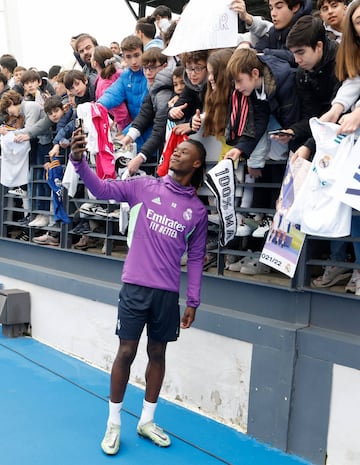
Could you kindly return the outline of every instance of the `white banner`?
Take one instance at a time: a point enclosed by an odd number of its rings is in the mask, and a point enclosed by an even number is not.
[[[346,161],[338,171],[336,179],[330,190],[330,195],[336,199],[346,204],[359,211],[360,211],[360,136],[349,152]]]
[[[182,13],[171,40],[168,46],[163,52],[167,56],[175,56],[181,53],[202,50],[231,47],[237,46],[238,34],[238,24],[237,13],[229,9],[230,0],[217,0],[214,2],[210,2],[203,0],[190,0],[188,4]]]
[[[305,237],[304,233],[300,231],[298,226],[289,222],[285,217],[287,212],[291,206],[298,191],[307,176],[311,163],[299,157],[293,164],[289,158],[276,208],[276,212],[264,246],[261,254],[260,261],[285,274],[290,277],[294,276],[299,258],[303,245]]]

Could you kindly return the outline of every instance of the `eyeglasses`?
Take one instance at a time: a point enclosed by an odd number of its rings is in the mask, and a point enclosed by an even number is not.
[[[143,66],[143,70],[146,71],[152,72],[156,70],[156,69],[161,67],[164,65],[158,65],[156,66]]]
[[[206,66],[195,66],[191,68],[185,68],[186,73],[189,75],[192,73],[199,74],[205,69],[206,69]]]

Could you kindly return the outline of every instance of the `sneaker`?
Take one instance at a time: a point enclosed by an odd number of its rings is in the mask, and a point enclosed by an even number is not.
[[[74,246],[75,249],[83,250],[87,250],[88,248],[95,247],[96,245],[96,240],[85,235],[83,235],[80,239]]]
[[[25,242],[29,241],[29,237],[27,233],[24,231],[22,231],[14,238],[21,241],[25,241]]]
[[[266,216],[259,224],[257,228],[253,231],[252,236],[253,237],[259,238],[263,238],[269,230],[272,224],[273,219],[270,217]]]
[[[241,223],[237,225],[235,236],[240,237],[244,237],[248,236],[252,233],[252,229],[247,225],[245,223]]]
[[[76,234],[85,234],[91,232],[91,230],[90,225],[88,221],[83,221],[85,222],[80,222],[73,230],[72,232]]]
[[[229,271],[240,272],[240,271],[242,267],[243,266],[247,265],[247,263],[254,260],[254,257],[250,255],[249,256],[245,256],[243,257],[239,260],[234,263],[231,264],[230,263],[228,267]]]
[[[26,197],[27,193],[28,192],[24,190],[20,187],[16,187],[18,188],[8,190],[8,194],[9,194],[22,197]]]
[[[36,216],[35,219],[28,223],[28,226],[33,227],[43,227],[48,226],[49,222],[49,218],[47,216],[39,214],[39,215]]]
[[[165,433],[164,433],[163,429],[156,425],[154,422],[150,421],[140,426],[139,424],[137,427],[137,433],[141,436],[149,439],[155,444],[161,447],[166,447],[170,446],[171,442],[169,436]]]
[[[59,245],[59,241],[58,238],[55,237],[48,233],[46,233],[41,236],[37,237],[35,237],[31,240],[34,242],[41,245],[46,245],[57,246]]]
[[[353,270],[352,275],[345,287],[345,291],[348,293],[352,293],[358,295],[360,294],[356,294],[357,290],[358,287],[359,289],[360,283],[360,270]]]
[[[100,206],[95,206],[93,209],[93,214],[96,215],[104,217],[107,217],[109,213],[108,209],[106,209]]]
[[[220,223],[220,218],[218,214],[209,214],[208,217],[208,221],[211,223],[219,225]]]
[[[338,283],[344,282],[346,280],[351,277],[351,271],[347,268],[332,266],[325,266],[324,273],[323,275],[318,277],[312,281],[313,286],[319,288],[323,288],[330,287]]]
[[[105,435],[101,443],[101,447],[104,453],[108,455],[115,455],[119,451],[120,443],[120,426],[112,423],[109,423],[106,430]]]
[[[25,217],[21,218],[18,220],[18,224],[22,226],[28,226],[30,222],[31,222],[33,218],[32,218],[31,214],[26,215]]]
[[[97,205],[90,203],[85,203],[81,205],[79,211],[80,209],[80,212],[88,215],[92,215],[94,214],[93,209],[97,207]]]
[[[245,219],[243,215],[239,214],[236,215],[237,219],[237,227],[236,231],[235,236],[240,237],[245,237],[250,235],[255,228],[253,229],[249,228],[251,227],[245,223]]]
[[[240,268],[240,273],[251,275],[264,274],[270,273],[271,269],[270,267],[266,265],[259,261],[259,258],[252,258],[254,259],[250,260],[246,263]]]

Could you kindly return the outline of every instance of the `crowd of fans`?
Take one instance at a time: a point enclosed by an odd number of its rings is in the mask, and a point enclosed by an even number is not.
[[[178,23],[167,6],[158,6],[151,16],[137,20],[134,34],[108,46],[100,45],[92,35],[85,33],[72,38],[74,61],[70,70],[54,64],[47,72],[21,67],[14,56],[6,53],[0,57],[0,102],[2,146],[1,180],[8,200],[20,207],[21,215],[13,219],[20,227],[19,240],[29,240],[42,245],[59,246],[59,227],[63,223],[71,225],[75,249],[86,250],[96,244],[90,233],[101,231],[101,217],[120,218],[120,233],[126,233],[126,206],[100,204],[65,169],[72,134],[80,117],[86,123],[86,112],[98,112],[97,117],[107,120],[113,143],[113,157],[99,156],[99,146],[88,154],[101,178],[113,178],[126,175],[166,175],[170,143],[192,137],[205,141],[212,140],[215,153],[207,153],[215,163],[225,158],[232,158],[239,187],[236,200],[237,222],[236,236],[230,247],[252,253],[227,255],[225,265],[230,271],[253,275],[268,273],[272,270],[259,261],[259,254],[271,225],[288,157],[311,160],[317,149],[309,123],[310,117],[339,124],[339,134],[355,132],[360,125],[360,77],[360,0],[354,0],[348,6],[345,0],[318,0],[314,10],[312,0],[269,0],[270,21],[250,13],[244,0],[232,0],[229,7],[239,15],[238,45],[232,49],[199,50],[168,58],[162,51],[170,41]],[[360,295],[360,273],[357,267],[330,265],[313,282],[314,287],[328,287],[344,282],[346,291]],[[332,240],[315,248],[313,255],[339,262],[360,262],[359,244]],[[209,209],[209,236],[206,269],[216,260],[217,230],[221,222],[212,197],[204,194],[203,199]],[[63,205],[64,187],[76,206],[69,211]],[[24,153],[29,164],[19,163],[14,167],[8,160],[8,152],[24,160]],[[359,216],[354,215],[351,235],[360,237]]]

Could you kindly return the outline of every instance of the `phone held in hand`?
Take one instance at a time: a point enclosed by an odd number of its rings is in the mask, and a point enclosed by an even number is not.
[[[81,131],[84,132],[84,130],[83,119],[81,118],[76,118],[75,121],[75,129],[77,129],[81,128]]]

